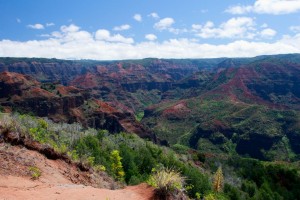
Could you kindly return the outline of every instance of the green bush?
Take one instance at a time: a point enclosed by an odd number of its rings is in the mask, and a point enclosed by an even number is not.
[[[31,178],[35,180],[39,178],[41,175],[41,171],[38,167],[34,166],[30,166],[29,169],[30,175],[31,173]]]
[[[97,171],[95,172],[102,172],[106,171],[106,167],[102,165],[96,165],[92,168],[95,168],[93,169]]]
[[[182,173],[186,178],[187,176],[186,183],[187,185],[191,185],[192,187],[189,191],[188,189],[188,193],[190,197],[196,197],[197,192],[198,193],[202,195],[206,193],[211,190],[211,184],[208,176],[200,172],[199,169],[196,168],[191,166],[184,166],[182,172]]]
[[[257,190],[257,186],[256,186],[255,182],[247,180],[243,181],[241,188],[242,191],[246,192],[249,196],[249,197],[253,197],[255,194]]]
[[[230,160],[229,163],[231,165],[235,168],[240,176],[245,180],[242,184],[241,189],[249,195],[249,197],[252,197],[256,199],[281,199],[290,200],[297,199],[300,195],[300,176],[296,168],[291,165],[285,164],[264,162],[252,159],[248,159],[235,157],[234,160]]]
[[[207,200],[229,200],[227,197],[222,194],[218,193],[210,193],[206,195],[205,194],[204,199]]]
[[[225,193],[227,197],[231,200],[244,200],[244,198],[242,198],[242,195],[238,188],[235,187],[226,183],[224,185],[224,195]]]

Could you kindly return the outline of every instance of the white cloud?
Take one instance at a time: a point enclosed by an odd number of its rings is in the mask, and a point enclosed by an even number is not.
[[[289,27],[290,30],[294,32],[300,32],[300,26],[293,26]]]
[[[147,16],[149,16],[155,19],[159,19],[160,18],[158,14],[154,12],[151,13]]]
[[[110,32],[108,30],[104,29],[100,29],[96,32],[95,37],[97,40],[108,40],[111,36],[110,37]]]
[[[119,34],[111,35],[109,31],[105,29],[99,29],[95,34],[95,39],[97,40],[109,42],[126,43],[131,44],[129,43],[134,43],[134,40],[131,38],[127,38]]]
[[[184,33],[188,32],[188,30],[184,28],[183,29],[179,29],[171,27],[172,28],[167,29],[170,30],[168,31],[174,34],[177,34]]]
[[[113,35],[107,30],[103,29],[98,30],[95,34],[82,30],[76,25],[64,26],[58,31],[52,33],[49,38],[38,40],[21,41],[3,40],[0,41],[0,55],[4,57],[38,57],[68,59],[92,59],[101,60],[124,59],[136,59],[148,57],[167,58],[200,58],[223,57],[234,57],[255,56],[265,54],[300,53],[300,34],[292,35],[287,35],[275,42],[252,42],[241,40],[231,42],[217,45],[203,43],[190,39],[172,39],[161,42],[154,42],[150,41],[144,42],[134,43],[132,38],[127,38],[119,34]],[[211,23],[206,26],[211,27]]]
[[[184,28],[182,29],[180,29],[172,27],[172,26],[175,22],[176,21],[172,18],[168,17],[162,19],[156,23],[155,23],[153,27],[158,30],[161,31],[166,30],[174,34],[176,34],[188,32],[188,30]]]
[[[261,25],[261,28],[267,28],[268,26],[269,25],[265,23]]]
[[[209,21],[204,24],[205,25],[193,24],[192,26],[193,32],[196,32],[196,36],[203,38],[245,38],[252,39],[255,35],[255,23],[253,19],[254,18],[244,17],[239,17],[235,18],[232,18],[216,27],[213,22]]]
[[[278,33],[274,30],[269,28],[262,30],[260,34],[262,36],[260,37],[267,38],[272,38]]]
[[[82,30],[79,29],[81,28],[73,24],[72,24],[68,26],[62,26],[60,27],[60,31],[53,31],[49,37],[48,35],[49,39],[53,39],[61,43],[67,43],[74,42],[81,43],[90,42],[94,39],[93,38],[92,34],[86,31]]]
[[[55,24],[51,22],[50,23],[46,23],[47,28],[48,27],[56,25]]]
[[[29,28],[35,29],[39,30],[44,29],[44,25],[37,23],[38,24],[30,25],[32,24],[26,26]]]
[[[126,24],[123,25],[114,27],[113,30],[117,31],[121,31],[130,29],[132,27],[130,25]]]
[[[94,39],[92,34],[86,31],[82,30],[79,29],[81,28],[73,24],[72,24],[68,26],[62,26],[60,27],[60,31],[55,31],[50,34],[49,39],[49,40],[53,40],[63,44],[77,43],[83,44],[85,43],[92,42]],[[48,35],[43,35],[46,36]]]
[[[195,33],[197,30],[201,30],[203,26],[198,24],[192,24],[192,29]]]
[[[72,24],[68,26],[63,25],[65,26],[61,26],[61,28],[60,28],[62,32],[66,33],[67,32],[76,32],[81,28],[73,24]]]
[[[293,36],[289,35],[284,35],[282,39],[280,41],[279,39],[279,43],[283,43],[285,44],[299,49],[300,39],[300,33],[297,34]]]
[[[142,16],[139,14],[135,14],[133,17],[133,19],[139,22],[143,21],[142,20]]]
[[[157,36],[153,34],[147,34],[146,36],[145,34],[145,39],[150,40],[148,41],[153,41],[157,39]]]
[[[253,9],[253,7],[251,6],[244,6],[238,5],[236,6],[232,6],[230,7],[226,10],[224,11],[232,14],[243,14],[251,12]]]
[[[294,13],[300,11],[300,0],[256,0],[254,4],[252,5],[238,5],[229,7],[226,11],[227,12],[233,14],[244,14],[252,12],[262,14],[275,14],[273,15],[287,14]]]
[[[17,18],[16,19],[17,23],[21,23],[21,19]]]
[[[164,18],[159,21],[158,22],[154,24],[154,28],[161,31],[161,30],[165,30],[171,28],[171,27],[175,22],[173,18],[171,18],[167,17],[169,18]]]

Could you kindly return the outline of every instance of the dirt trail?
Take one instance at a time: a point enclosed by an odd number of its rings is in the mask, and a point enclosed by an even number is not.
[[[50,160],[36,151],[29,150],[21,146],[15,146],[5,143],[0,143],[0,200],[52,200],[67,200],[69,199],[82,200],[142,200],[151,199],[153,193],[153,189],[145,184],[141,184],[136,186],[130,186],[123,189],[111,190],[113,188],[120,188],[119,184],[115,183],[111,178],[104,173],[97,174],[92,171],[80,171],[77,167],[62,160]],[[31,166],[35,166],[41,171],[41,175],[37,180],[33,180],[29,169]]]
[[[8,176],[0,176],[0,200],[35,200],[47,200],[51,199],[62,200],[72,199],[81,200],[133,200],[146,200],[151,199],[152,193],[152,189],[145,184],[143,184],[136,186],[131,186],[124,189],[116,190],[103,189],[95,188],[88,186],[72,184],[54,184],[56,185],[42,183],[41,181],[34,181],[26,179],[27,178]]]

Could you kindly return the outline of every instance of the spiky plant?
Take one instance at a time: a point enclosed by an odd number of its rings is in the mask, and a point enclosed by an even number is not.
[[[158,199],[169,199],[167,198],[173,195],[173,194],[182,192],[182,191],[184,187],[185,178],[181,176],[180,172],[179,172],[175,170],[166,168],[163,168],[158,170],[154,170],[153,174],[150,177],[148,181],[147,181],[149,185],[153,186],[155,189],[155,194]]]

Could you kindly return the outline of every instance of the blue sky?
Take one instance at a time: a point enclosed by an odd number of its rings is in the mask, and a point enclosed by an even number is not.
[[[139,0],[114,0],[108,1],[96,0],[0,0],[0,56],[27,57],[39,57],[71,59],[95,59],[100,60],[123,59],[136,59],[148,57],[173,58],[234,57],[254,56],[263,54],[300,53],[300,0],[246,0],[242,1],[232,0]]]

